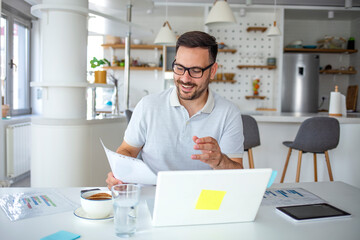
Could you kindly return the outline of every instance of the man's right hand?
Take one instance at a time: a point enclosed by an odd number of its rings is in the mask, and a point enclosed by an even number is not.
[[[106,183],[108,184],[107,186],[110,191],[111,189],[111,187],[118,184],[122,184],[124,183],[120,180],[115,178],[112,172],[109,172],[107,176]]]

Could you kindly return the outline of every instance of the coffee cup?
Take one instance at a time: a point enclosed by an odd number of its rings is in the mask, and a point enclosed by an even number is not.
[[[88,217],[95,218],[103,218],[109,216],[111,212],[112,214],[113,208],[113,203],[112,196],[110,191],[102,190],[95,190],[91,191],[88,191],[81,194],[81,198],[80,200],[82,209],[85,211],[88,216]]]

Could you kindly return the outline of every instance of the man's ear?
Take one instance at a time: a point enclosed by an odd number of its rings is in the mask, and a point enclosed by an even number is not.
[[[217,71],[218,67],[218,64],[215,62],[213,66],[211,68],[211,74],[210,79],[213,79],[211,80],[215,79],[215,75]]]

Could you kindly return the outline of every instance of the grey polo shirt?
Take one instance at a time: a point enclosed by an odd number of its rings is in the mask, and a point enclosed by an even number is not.
[[[210,89],[206,104],[202,109],[190,118],[188,112],[180,103],[177,94],[176,88],[170,88],[160,93],[145,96],[136,106],[133,112],[131,119],[125,133],[124,140],[130,145],[136,147],[143,147],[141,151],[141,157],[148,166],[155,172],[169,170],[201,170],[212,169],[209,165],[197,160],[191,159],[191,155],[202,153],[192,147],[196,144],[192,141],[192,136],[203,137],[211,136],[217,140],[223,153],[233,158],[241,158],[244,152],[243,143],[244,140],[241,114],[239,108],[233,103],[214,93]]]

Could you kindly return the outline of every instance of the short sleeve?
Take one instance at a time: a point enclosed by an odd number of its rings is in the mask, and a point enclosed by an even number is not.
[[[244,148],[243,144],[244,142],[243,129],[243,125],[240,111],[236,111],[235,113],[227,115],[229,119],[228,119],[226,124],[219,144],[222,152],[231,158],[243,158]]]
[[[131,117],[131,119],[128,125],[124,135],[124,139],[126,143],[134,147],[141,147],[145,144],[146,138],[146,126],[145,119],[144,102],[142,98],[136,106]]]

